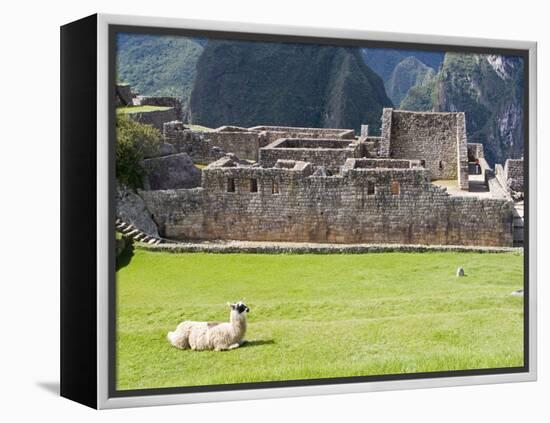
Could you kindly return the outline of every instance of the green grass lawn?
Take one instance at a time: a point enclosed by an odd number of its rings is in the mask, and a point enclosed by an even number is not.
[[[170,109],[171,107],[160,106],[146,105],[142,106],[117,107],[116,111],[119,114],[127,114],[143,112],[158,111],[164,111]]]
[[[213,130],[212,128],[206,127],[201,125],[193,124],[187,124],[186,122],[185,126],[190,128],[190,129],[194,131],[209,132]]]
[[[523,285],[523,256],[512,253],[491,254],[446,252],[416,253],[385,253],[354,255],[328,255],[180,254],[149,252],[137,249],[128,264],[117,272],[117,386],[120,390],[149,388],[384,374],[523,366],[523,298],[509,295]],[[230,314],[225,302],[244,299],[251,309],[247,336],[248,344],[238,349],[225,352],[204,352],[184,351],[170,347],[165,334],[183,320],[226,320]],[[466,276],[458,279],[454,273],[459,265],[465,268]]]

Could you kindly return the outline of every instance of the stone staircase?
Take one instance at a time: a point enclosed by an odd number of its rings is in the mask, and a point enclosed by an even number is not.
[[[164,240],[157,237],[151,236],[145,233],[133,225],[125,222],[119,219],[117,219],[115,224],[116,230],[123,234],[125,237],[130,238],[135,241],[151,245],[158,245],[166,242]]]

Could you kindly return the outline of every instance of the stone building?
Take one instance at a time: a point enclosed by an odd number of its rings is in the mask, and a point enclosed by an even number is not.
[[[139,192],[161,235],[176,240],[235,240],[352,243],[384,243],[494,246],[512,246],[514,242],[514,203],[483,158],[483,147],[479,144],[467,144],[463,113],[419,113],[385,109],[382,118],[382,133],[380,137],[370,136],[366,125],[357,138],[351,130],[314,128],[260,127],[247,128],[225,127],[198,135],[177,121],[164,124],[165,142],[173,144],[177,152],[185,152],[193,159],[209,163],[202,171],[200,186],[184,189],[145,190]],[[507,165],[509,175],[519,166]]]
[[[187,153],[198,163],[207,163],[220,157],[219,152],[225,152],[232,153],[243,159],[258,161],[260,148],[267,146],[277,140],[285,138],[313,138],[318,139],[331,138],[355,140],[354,130],[322,128],[306,128],[271,126],[258,126],[250,128],[245,128],[233,126],[224,126],[207,132],[190,130],[181,122],[175,121],[164,123],[164,136],[166,141],[175,145],[183,152]]]
[[[151,125],[162,132],[164,123],[182,118],[182,105],[180,100],[176,97],[164,96],[143,96],[133,92],[130,84],[120,83],[115,86],[114,98],[117,109],[131,118],[141,123]]]
[[[382,126],[381,155],[387,154],[392,158],[415,159],[422,160],[423,164],[430,172],[432,178],[445,180],[456,179],[460,188],[468,191],[468,163],[466,130],[464,113],[413,112],[388,109],[384,109],[382,119]]]

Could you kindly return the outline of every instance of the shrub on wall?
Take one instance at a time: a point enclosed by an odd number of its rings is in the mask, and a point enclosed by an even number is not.
[[[161,140],[161,132],[152,126],[139,123],[124,115],[117,115],[116,126],[116,176],[118,182],[135,189],[141,187],[145,171],[142,162],[144,158],[154,155],[156,151],[158,151]]]

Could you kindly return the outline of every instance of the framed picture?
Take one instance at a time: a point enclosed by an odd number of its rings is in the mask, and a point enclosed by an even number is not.
[[[536,71],[536,42],[525,42],[108,15],[97,14],[61,27],[61,192],[61,395],[92,407],[107,408],[536,380]]]

